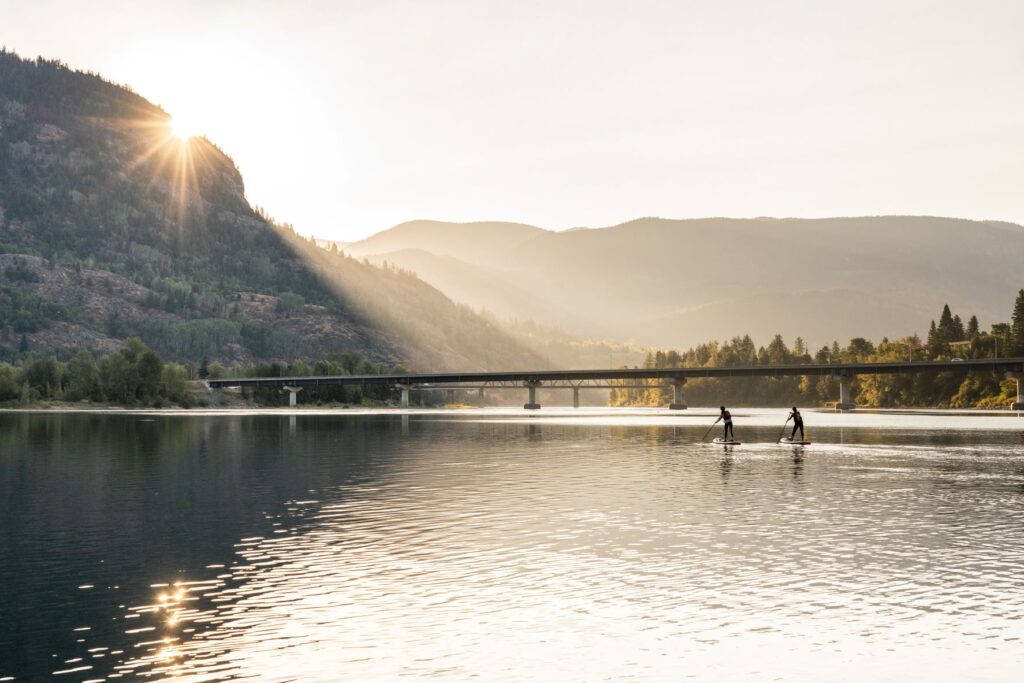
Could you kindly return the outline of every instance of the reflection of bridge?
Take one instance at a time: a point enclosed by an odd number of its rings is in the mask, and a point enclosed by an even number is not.
[[[1017,398],[1011,409],[1024,410],[1021,381],[1024,377],[1024,358],[1003,359],[969,359],[952,361],[924,361],[757,366],[675,368],[669,369],[640,368],[630,369],[529,371],[390,375],[372,375],[211,379],[205,381],[209,389],[240,388],[279,388],[290,392],[290,405],[296,405],[296,394],[304,387],[335,386],[390,386],[401,390],[401,406],[408,407],[410,390],[415,389],[494,389],[527,388],[529,399],[525,409],[540,409],[535,393],[539,387],[572,389],[574,407],[579,407],[579,389],[651,388],[659,383],[673,387],[672,409],[684,409],[682,390],[688,379],[736,377],[829,376],[839,379],[839,399],[835,407],[848,410],[854,407],[850,393],[850,382],[856,375],[964,371],[1006,372],[1006,377],[1017,380]]]

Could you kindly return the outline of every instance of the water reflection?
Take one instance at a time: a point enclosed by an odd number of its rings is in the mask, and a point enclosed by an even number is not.
[[[698,442],[703,425],[665,425],[456,420],[434,416],[160,418],[0,415],[0,491],[6,515],[0,578],[12,590],[0,607],[0,674],[32,679],[67,670],[66,680],[133,678],[313,680],[393,679],[403,675],[496,680],[637,678],[846,679],[880,678],[899,670],[901,679],[1010,678],[1023,651],[1020,626],[1024,610],[1024,460],[1017,431],[925,432],[908,415],[901,429],[817,427],[811,448],[776,445],[777,426],[744,423],[745,446],[725,449]]]
[[[728,483],[728,481],[732,472],[733,464],[733,457],[732,450],[728,447],[723,448],[723,454],[720,459],[720,466],[723,482]]]

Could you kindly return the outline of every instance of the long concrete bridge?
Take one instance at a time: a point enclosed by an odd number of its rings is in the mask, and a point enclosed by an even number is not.
[[[410,391],[414,389],[496,389],[525,388],[528,392],[528,400],[523,409],[540,409],[536,392],[539,387],[572,389],[574,407],[579,407],[579,391],[584,388],[607,389],[638,388],[648,389],[652,380],[673,387],[672,409],[684,409],[683,388],[688,379],[726,377],[831,376],[839,380],[839,395],[836,408],[842,410],[854,409],[850,388],[851,379],[859,375],[980,371],[999,372],[1017,381],[1017,396],[1011,410],[1024,410],[1022,383],[1024,376],[1024,358],[1007,358],[871,363],[846,363],[758,366],[702,367],[661,369],[647,368],[592,370],[567,370],[379,375],[232,378],[204,380],[209,389],[241,388],[277,388],[289,392],[289,406],[297,405],[296,396],[303,388],[325,386],[389,386],[401,390],[401,407],[408,407]]]

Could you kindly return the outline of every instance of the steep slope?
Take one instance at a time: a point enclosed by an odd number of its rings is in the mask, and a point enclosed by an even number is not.
[[[946,301],[958,310],[977,314],[983,322],[1003,319],[1020,284],[1019,263],[1024,262],[1024,228],[1015,224],[942,218],[890,216],[810,220],[796,219],[725,219],[671,220],[647,218],[607,228],[540,233],[513,248],[480,255],[495,282],[514,283],[531,292],[553,311],[538,318],[580,335],[609,337],[663,346],[687,346],[710,338],[749,333],[762,340],[778,332],[821,344],[851,334],[877,337],[925,331],[931,317]],[[405,253],[395,250],[389,260],[418,274],[458,299],[462,293],[422,257],[409,264]],[[494,300],[474,299],[474,304],[522,317],[541,309],[501,295],[501,288],[493,286]],[[454,256],[445,240],[438,240],[435,246],[418,247],[439,256]],[[417,236],[417,244],[429,243],[430,225]],[[355,254],[375,240],[371,239],[351,246]]]
[[[318,261],[322,252],[254,210],[246,200],[241,175],[227,156],[206,139],[180,140],[171,135],[168,114],[127,89],[47,60],[28,61],[0,52],[0,351],[18,346],[23,335],[30,348],[108,348],[135,334],[168,357],[197,359],[203,356],[227,362],[321,356],[332,351],[359,350],[375,360],[433,368],[494,367],[541,363],[537,357],[486,320],[452,303],[435,289],[412,277],[335,255],[329,262]]]
[[[574,327],[587,326],[589,321],[579,318],[571,311],[560,310],[532,289],[529,282],[517,283],[514,277],[497,266],[475,265],[451,256],[438,256],[422,249],[407,249],[401,251],[367,256],[370,261],[379,265],[394,264],[411,271],[422,277],[454,300],[464,303],[476,309],[486,309],[496,316],[524,320],[559,320],[561,325]]]

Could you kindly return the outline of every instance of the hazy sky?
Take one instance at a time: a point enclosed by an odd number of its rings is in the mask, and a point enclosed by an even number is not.
[[[243,172],[250,199],[303,232],[349,240],[415,218],[524,221],[550,228],[608,225],[640,216],[808,216],[913,213],[1024,221],[1024,2],[987,0],[750,2],[446,1],[277,2],[235,1],[0,0],[0,43],[28,57],[43,54],[122,82],[193,124],[234,157]]]

